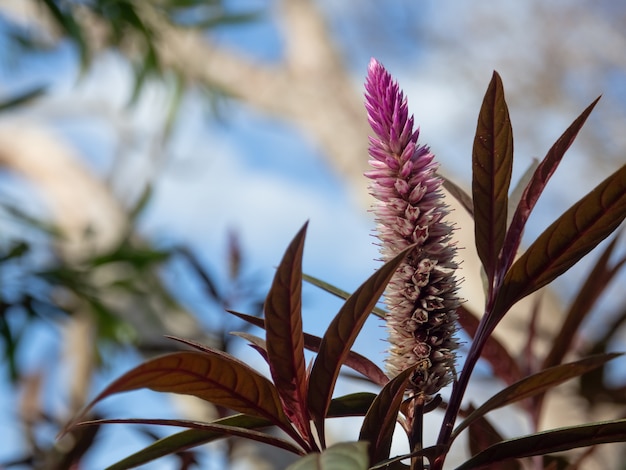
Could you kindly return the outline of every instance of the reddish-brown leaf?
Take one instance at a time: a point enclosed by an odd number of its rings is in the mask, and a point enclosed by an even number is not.
[[[272,285],[265,301],[264,308],[266,336],[266,349],[272,378],[283,402],[285,411],[302,435],[310,435],[311,431],[307,405],[307,388],[306,365],[304,355],[304,340],[302,324],[302,260],[307,224],[305,224],[294,238],[287,249],[277,269]]]
[[[152,359],[134,368],[112,383],[86,407],[85,412],[91,409],[94,405],[110,395],[145,388],[157,391],[192,395],[208,401],[216,405],[225,407],[239,412],[266,419],[293,434],[291,424],[283,412],[278,394],[273,384],[267,379],[242,362],[222,352],[207,348],[202,352],[179,352]]]
[[[569,148],[600,98],[597,98],[592,104],[587,107],[559,138],[550,149],[535,171],[529,183],[526,187],[514,214],[509,228],[507,232],[502,253],[502,261],[499,268],[499,274],[504,275],[511,265],[519,247],[525,225],[536,203],[550,178],[557,168],[565,153]]]
[[[106,470],[125,470],[145,464],[162,457],[168,455],[195,447],[226,437],[217,427],[211,430],[203,429],[190,429],[162,438],[141,450],[106,468]],[[254,429],[265,428],[273,424],[265,419],[239,414],[217,420],[210,424],[233,427],[237,428]],[[89,424],[91,422],[85,422],[78,425]]]
[[[369,359],[351,350],[347,355],[344,365],[351,368],[366,377],[377,385],[383,386],[390,380],[381,368]],[[318,353],[321,342],[321,338],[304,332],[304,345],[306,349]],[[257,327],[264,329],[265,325],[263,319],[234,311],[229,310],[230,313]]]
[[[564,364],[547,369],[523,379],[499,392],[488,400],[481,406],[469,415],[464,421],[459,424],[452,434],[452,440],[464,429],[480,417],[493,410],[542,393],[551,388],[573,378],[580,376],[603,365],[610,360],[621,355],[618,353],[594,355],[571,363]]]
[[[389,281],[406,255],[414,247],[411,246],[386,263],[352,294],[344,304],[329,326],[322,340],[318,354],[311,370],[309,379],[308,402],[312,417],[322,444],[324,444],[324,421],[339,372],[341,367],[345,362],[351,348],[365,321],[385,289]]]
[[[492,331],[503,316],[514,303],[549,283],[567,270],[615,230],[622,222],[626,216],[626,164],[611,175],[567,211],[542,233],[539,237],[513,265],[506,275],[502,285],[497,293],[493,313],[489,319],[486,331]]]
[[[505,238],[507,218],[508,192],[511,177],[513,158],[513,134],[502,83],[500,76],[494,72],[483,101],[478,120],[472,155],[472,171],[473,175],[472,188],[476,247],[490,285],[493,279],[499,254]]]
[[[468,460],[455,470],[474,470],[486,468],[493,468],[493,464],[509,460],[563,451],[606,443],[626,441],[626,420],[622,420],[594,423],[541,432],[501,442],[490,447]]]
[[[400,373],[385,386],[377,396],[365,416],[361,429],[359,437],[359,441],[367,441],[370,443],[369,452],[371,465],[388,458],[390,452],[393,434],[397,420],[399,410],[403,400],[407,384],[416,366],[414,366]]]
[[[552,343],[552,347],[544,360],[542,368],[547,368],[559,364],[563,360],[576,336],[579,328],[585,318],[590,312],[594,304],[619,270],[621,263],[613,267],[609,266],[610,259],[619,238],[615,236],[597,260],[596,264],[589,274],[584,284],[579,290],[578,294],[569,309],[563,324]]]

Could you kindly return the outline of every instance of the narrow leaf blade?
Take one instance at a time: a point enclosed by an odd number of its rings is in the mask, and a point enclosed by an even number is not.
[[[473,175],[472,188],[476,247],[490,285],[493,279],[499,254],[505,238],[507,217],[508,191],[511,177],[513,157],[513,134],[507,105],[505,100],[502,82],[498,73],[494,72],[483,101],[479,115],[472,156],[472,171]]]
[[[245,364],[226,354],[218,351],[212,351],[208,349],[204,352],[180,352],[166,355],[148,361],[134,368],[113,382],[87,406],[81,417],[98,402],[114,394],[145,388],[156,391],[192,395],[224,407],[253,416],[266,419],[284,429],[291,429],[291,425],[284,414],[276,389],[270,381]]]
[[[370,446],[369,453],[372,464],[376,463],[388,458],[390,452],[393,434],[397,420],[399,410],[403,400],[407,384],[416,366],[407,369],[399,374],[386,385],[377,396],[365,416],[361,429],[359,437],[359,441],[365,441],[370,442]]]
[[[570,427],[536,433],[519,438],[507,440],[492,446],[468,460],[455,470],[466,470],[484,468],[488,468],[495,463],[532,456],[564,451],[572,449],[601,444],[626,441],[626,419],[588,424]]]
[[[307,396],[307,386],[306,367],[304,355],[304,339],[302,323],[302,260],[307,224],[305,224],[290,243],[277,270],[271,287],[264,305],[267,354],[272,377],[289,417],[304,435],[310,432],[308,409],[306,404]]]
[[[558,139],[548,152],[543,160],[535,170],[531,179],[524,191],[514,214],[504,243],[503,254],[503,261],[501,267],[503,275],[510,267],[521,242],[522,234],[526,223],[531,213],[550,178],[556,170],[565,153],[569,148],[600,98],[592,102]]]
[[[493,316],[489,320],[489,331],[491,331],[510,307],[519,300],[546,285],[571,267],[609,235],[620,225],[626,216],[626,165],[624,165],[568,210],[541,234],[538,238],[514,264],[506,275],[496,297]]]
[[[452,433],[454,439],[460,432],[480,417],[493,410],[536,395],[566,381],[584,374],[601,366],[607,362],[621,355],[617,353],[595,355],[573,362],[549,368],[525,378],[506,388],[492,397],[467,417]]]
[[[141,450],[110,466],[105,470],[125,470],[129,468],[134,468],[162,457],[208,443],[224,437],[222,433],[216,430],[189,429],[160,439]],[[224,426],[230,426],[249,429],[258,429],[267,427],[273,425],[269,420],[241,414],[230,416],[216,420],[212,423]]]
[[[352,294],[342,307],[329,326],[322,340],[319,351],[312,368],[309,379],[308,401],[311,414],[317,428],[318,434],[323,440],[324,432],[324,421],[339,372],[347,357],[352,346],[366,319],[385,289],[389,281],[407,254],[413,247],[411,246],[386,263]]]

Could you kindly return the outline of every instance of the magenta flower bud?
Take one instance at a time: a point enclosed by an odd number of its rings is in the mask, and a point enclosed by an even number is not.
[[[419,130],[413,129],[414,119],[409,115],[406,100],[398,85],[380,63],[373,58],[369,65],[365,88],[368,119],[375,136],[370,138],[369,156],[372,169],[365,175],[371,179],[370,189],[377,202],[374,208],[383,261],[388,261],[409,245],[415,245],[393,277],[385,293],[390,347],[386,362],[388,374],[393,377],[408,367],[419,364],[410,380],[409,393],[426,401],[451,381],[455,373],[457,316],[456,311],[460,303],[455,272],[457,265],[455,261],[456,247],[451,241],[452,225],[444,220],[448,212],[441,189],[442,181],[436,174],[437,165],[428,147],[418,144]]]

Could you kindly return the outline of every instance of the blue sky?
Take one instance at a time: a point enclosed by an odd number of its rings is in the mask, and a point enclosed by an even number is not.
[[[155,194],[140,224],[141,232],[157,244],[187,243],[212,265],[221,263],[228,228],[239,231],[244,250],[266,285],[287,244],[306,219],[310,222],[304,261],[305,271],[350,291],[367,278],[377,266],[371,217],[362,206],[350,198],[348,189],[323,161],[318,152],[294,127],[275,119],[270,119],[237,103],[229,103],[225,121],[211,119],[198,91],[186,95],[173,139],[165,150],[168,159],[156,175]],[[354,2],[321,1],[354,78],[355,89],[361,89],[369,57],[377,56],[401,82],[425,140],[437,155],[444,170],[463,183],[469,183],[471,148],[477,112],[493,68],[501,72],[506,88],[534,78],[518,76],[520,69],[505,59],[494,38],[491,42],[478,32],[468,32],[460,18],[472,14],[467,2],[425,2],[421,11],[401,1],[373,18],[367,15],[379,7],[368,1],[362,12],[354,9]],[[132,84],[129,66],[115,54],[105,54],[79,82],[73,49],[63,46],[53,54],[34,56],[12,69],[6,59],[0,66],[0,90],[7,94],[35,83],[51,83],[49,96],[37,108],[24,111],[51,125],[77,147],[93,170],[105,176],[113,167],[113,156],[117,150],[116,134],[123,126],[131,130],[134,137],[124,142],[124,171],[116,174],[115,189],[124,197],[134,197],[150,176],[146,154],[159,130],[167,105],[168,88],[151,82],[134,108],[126,107]],[[516,141],[516,176],[520,176],[533,157],[539,157],[586,105],[600,93],[614,93],[599,87],[590,95],[581,97],[582,106],[532,110],[533,116],[523,115],[529,110],[511,107],[514,130],[517,121],[535,130],[533,141]],[[562,211],[607,174],[589,174],[594,161],[574,150],[552,181],[551,188],[580,187],[576,193],[555,189],[548,193],[542,212],[537,214],[527,236],[536,236],[554,217],[556,211]],[[217,40],[240,48],[262,61],[278,61],[283,39],[272,17],[256,25],[219,31]],[[511,54],[531,63],[538,38],[524,33],[533,11],[509,0],[509,17],[505,36]],[[107,426],[102,450],[92,456],[86,468],[99,468],[140,448],[135,433]],[[142,392],[101,405],[121,416],[153,417],[152,411],[159,408],[161,417],[176,417],[176,411],[162,406],[162,397]],[[319,335],[340,304],[329,296],[306,288],[305,327]],[[384,349],[384,330],[373,320],[356,346],[381,363]],[[0,399],[0,434],[5,442],[15,442],[17,433],[9,427],[13,398],[4,384]],[[443,45],[417,33],[430,34],[435,28],[448,41],[466,33],[467,63],[463,63]],[[94,392],[139,359],[130,354],[99,378]],[[24,358],[33,367],[45,354],[45,346],[40,346]],[[36,345],[52,344],[58,337],[46,331],[38,331]],[[369,30],[355,20],[370,21],[377,29]],[[189,302],[199,302],[198,293],[188,292]],[[11,444],[0,451],[0,461],[6,457]],[[170,468],[167,462],[149,468]],[[468,71],[481,78],[464,78]],[[89,114],[90,106],[101,111]],[[247,2],[261,7],[265,2]]]

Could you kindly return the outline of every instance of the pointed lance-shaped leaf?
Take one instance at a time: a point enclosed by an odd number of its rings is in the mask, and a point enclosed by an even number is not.
[[[230,437],[239,437],[270,445],[298,455],[305,455],[303,449],[298,447],[291,442],[284,439],[251,429],[247,428],[214,423],[210,423],[188,420],[166,419],[105,419],[95,421],[80,423],[83,424],[133,424],[182,427],[198,431],[204,432],[205,437],[210,433],[214,433],[223,438]],[[144,460],[147,458],[154,460],[152,457],[154,449],[149,447],[135,454],[133,460]],[[116,469],[127,468],[129,457],[111,467]],[[184,450],[189,447],[183,448],[179,448],[168,453]]]
[[[397,420],[400,407],[402,403],[408,382],[417,365],[417,364],[407,369],[391,380],[379,393],[366,414],[362,425],[359,437],[359,441],[366,441],[370,443],[369,453],[370,457],[370,462],[373,464],[389,458],[393,434]]]
[[[366,377],[377,385],[384,386],[389,380],[380,367],[366,357],[351,350],[346,357],[344,365],[351,368]],[[304,345],[306,349],[314,352],[318,352],[322,340],[317,336],[306,333],[304,333]],[[264,320],[260,318],[229,310],[230,313],[257,327],[264,329],[265,325]],[[258,347],[258,340],[256,343]]]
[[[468,460],[455,470],[469,470],[494,468],[490,465],[508,460],[552,453],[601,444],[626,441],[626,419],[587,424],[546,431],[504,441],[494,445]]]
[[[491,287],[494,276],[497,262],[505,237],[507,218],[508,194],[513,162],[513,134],[508,109],[500,76],[494,72],[483,101],[478,120],[472,155],[472,187],[476,248]]]
[[[312,417],[322,444],[324,444],[324,421],[340,369],[344,363],[355,340],[370,313],[385,289],[392,276],[413,246],[411,245],[385,264],[357,289],[344,304],[329,326],[322,339],[319,352],[312,367],[309,378],[308,402]]]
[[[507,232],[502,253],[502,260],[499,274],[503,275],[510,268],[519,247],[525,225],[536,203],[546,186],[548,181],[555,171],[566,152],[569,148],[600,98],[600,96],[590,104],[559,138],[550,149],[535,171],[530,181],[524,190],[519,203],[512,218],[510,226]]]
[[[284,405],[285,412],[302,434],[312,438],[307,405],[307,388],[306,365],[304,355],[304,340],[302,322],[302,260],[307,224],[306,222],[289,245],[277,270],[271,287],[264,304],[267,354],[272,378]]]
[[[527,377],[506,388],[487,400],[484,404],[474,411],[462,421],[452,433],[452,440],[464,429],[480,417],[493,410],[539,394],[566,381],[584,374],[601,366],[607,362],[621,355],[620,353],[594,355],[574,362],[552,367]]]
[[[593,190],[569,209],[542,233],[538,238],[513,265],[504,278],[501,288],[497,292],[492,314],[488,320],[485,332],[491,332],[511,306],[524,297],[546,285],[566,271],[615,230],[626,217],[626,164],[603,181]]]
[[[216,429],[189,429],[160,439],[141,450],[106,468],[106,470],[125,470],[146,464],[159,458],[205,444],[228,436]],[[214,421],[212,424],[242,428],[250,430],[267,427],[273,425],[270,421],[263,419],[242,414],[238,414]],[[81,425],[90,423],[78,423]]]
[[[293,437],[295,433],[289,421],[283,412],[278,394],[273,384],[266,378],[242,362],[225,353],[207,348],[205,352],[180,352],[166,355],[147,361],[131,370],[106,387],[85,409],[82,416],[97,403],[110,395],[145,388],[151,389],[156,391],[192,395],[210,402],[239,412],[266,419],[280,427]]]

